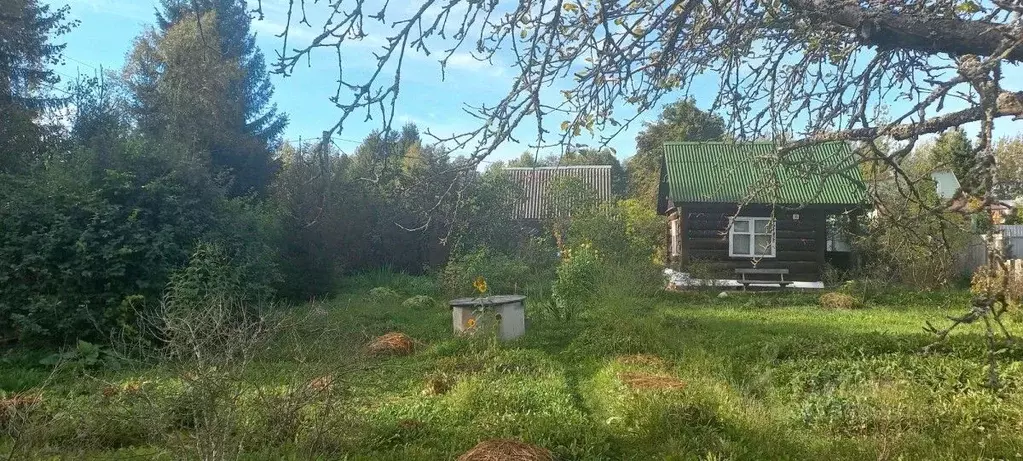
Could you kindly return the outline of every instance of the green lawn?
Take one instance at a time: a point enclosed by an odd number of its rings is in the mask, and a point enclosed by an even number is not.
[[[715,293],[668,293],[642,298],[605,294],[576,321],[548,319],[533,305],[525,338],[508,343],[452,337],[449,311],[442,305],[414,309],[401,306],[404,297],[430,290],[428,284],[397,278],[391,283],[401,297],[369,296],[367,286],[353,286],[347,294],[288,312],[286,326],[241,370],[188,370],[187,364],[60,372],[55,375],[35,364],[36,356],[10,354],[0,362],[0,388],[7,393],[41,393],[43,401],[5,425],[8,435],[0,439],[0,455],[81,458],[234,456],[236,449],[247,458],[452,459],[484,438],[513,437],[548,448],[560,459],[1011,459],[1023,455],[1023,370],[1017,357],[1001,369],[1004,388],[998,395],[984,388],[984,346],[979,327],[966,328],[929,357],[919,352],[932,339],[920,329],[926,320],[938,321],[966,299],[963,294],[906,295],[856,311],[826,311],[815,305],[815,295],[758,293],[717,298]],[[363,347],[372,337],[391,331],[405,332],[419,342],[411,356],[373,357]],[[329,375],[333,384],[329,390],[318,390],[315,380]]]

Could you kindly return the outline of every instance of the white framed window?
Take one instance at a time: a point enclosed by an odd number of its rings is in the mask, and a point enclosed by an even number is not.
[[[773,218],[735,217],[732,221],[729,231],[729,257],[766,258],[775,257],[775,223]]]

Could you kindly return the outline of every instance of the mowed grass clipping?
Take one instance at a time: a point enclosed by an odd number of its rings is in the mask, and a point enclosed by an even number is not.
[[[341,296],[288,311],[284,328],[241,370],[223,377],[232,392],[215,394],[203,384],[210,371],[165,364],[49,374],[25,354],[8,353],[0,364],[0,401],[38,397],[40,401],[0,417],[0,453],[15,453],[15,458],[173,458],[201,456],[222,439],[230,442],[232,456],[244,458],[455,459],[477,446],[499,449],[531,446],[560,459],[1014,459],[1023,452],[1023,368],[1009,350],[1000,371],[1003,387],[998,393],[985,388],[985,347],[979,326],[968,326],[927,356],[920,350],[932,340],[921,328],[926,320],[939,321],[967,298],[962,293],[901,296],[854,310],[820,308],[817,294],[734,293],[723,299],[704,293],[663,294],[646,298],[604,293],[574,321],[559,321],[530,310],[526,336],[503,344],[485,336],[454,338],[449,311],[443,305],[404,307],[404,300],[417,295],[438,297],[429,284],[406,278],[372,281],[401,296],[384,296],[357,285]],[[369,344],[398,333],[414,341],[414,348],[386,354],[372,353]],[[203,400],[221,410],[211,414],[189,403]]]

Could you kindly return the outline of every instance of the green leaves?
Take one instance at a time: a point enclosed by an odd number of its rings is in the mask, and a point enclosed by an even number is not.
[[[956,12],[966,14],[971,14],[984,11],[983,7],[975,1],[971,0],[967,0],[960,3],[956,6]]]

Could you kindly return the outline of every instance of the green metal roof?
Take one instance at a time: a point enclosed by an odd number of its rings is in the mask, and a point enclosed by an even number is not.
[[[795,204],[806,205],[856,205],[865,203],[865,187],[854,156],[848,145],[843,142],[830,142],[793,150],[779,157],[775,143],[688,142],[684,143],[667,143],[663,146],[669,199],[676,203],[693,202]]]

